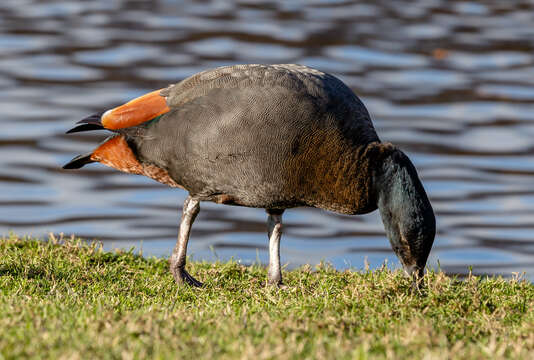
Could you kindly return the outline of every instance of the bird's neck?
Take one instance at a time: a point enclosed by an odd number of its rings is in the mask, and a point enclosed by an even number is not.
[[[413,165],[406,155],[399,150],[390,145],[382,145],[381,160],[374,176],[374,191],[379,209],[386,232],[394,251],[399,258],[405,270],[410,274],[421,276],[434,240],[435,232],[435,219],[433,210]]]

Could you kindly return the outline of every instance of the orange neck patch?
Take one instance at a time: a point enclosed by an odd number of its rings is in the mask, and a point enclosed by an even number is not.
[[[165,98],[159,95],[161,90],[156,90],[130,101],[125,104],[110,110],[104,113],[101,120],[103,126],[107,129],[113,130],[135,126],[150,120],[167,112],[171,109],[167,106]]]
[[[143,167],[137,159],[127,143],[123,136],[115,136],[98,147],[91,156],[91,160],[99,162],[103,164],[124,172],[136,174],[143,174]]]
[[[123,172],[147,176],[161,183],[174,187],[184,188],[170,177],[167,171],[154,165],[148,164],[142,164],[139,162],[123,136],[119,135],[112,138],[99,146],[91,155],[91,160],[96,161]]]

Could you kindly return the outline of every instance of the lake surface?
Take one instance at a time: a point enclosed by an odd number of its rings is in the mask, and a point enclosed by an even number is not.
[[[49,232],[70,234],[103,241],[106,248],[141,248],[144,255],[169,256],[174,245],[184,192],[166,187],[146,178],[119,173],[97,163],[78,171],[63,171],[60,166],[76,155],[90,150],[107,135],[102,133],[64,134],[77,120],[182,79],[204,69],[235,63],[302,63],[339,76],[361,97],[369,110],[380,138],[397,144],[413,159],[436,212],[438,234],[428,263],[450,273],[465,274],[471,264],[474,273],[510,275],[514,272],[526,272],[526,277],[534,280],[534,4],[530,1],[488,1],[481,3],[458,1],[236,1],[187,2],[173,1],[67,1],[1,0],[0,9],[0,235],[14,233],[44,237]],[[281,246],[282,261],[291,267],[328,261],[338,268],[378,267],[386,261],[393,267],[400,266],[387,241],[378,212],[363,216],[344,216],[309,208],[286,210],[285,231]],[[189,243],[189,253],[196,259],[238,259],[244,263],[268,260],[265,211],[203,203]]]

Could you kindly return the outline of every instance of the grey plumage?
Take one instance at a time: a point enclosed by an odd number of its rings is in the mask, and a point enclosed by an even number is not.
[[[282,214],[285,209],[298,206],[311,206],[347,214],[363,214],[379,208],[388,237],[394,250],[407,272],[420,279],[435,236],[435,220],[432,208],[413,165],[404,153],[391,144],[380,142],[365,106],[349,88],[334,76],[300,65],[262,65],[255,64],[223,67],[199,73],[161,91],[169,111],[140,125],[118,129],[117,148],[109,147],[109,163],[122,170],[144,174],[168,185],[185,188],[190,194],[185,203],[177,244],[171,258],[171,270],[178,283],[201,284],[185,271],[186,250],[191,227],[200,209],[199,202],[205,200],[228,204],[265,208],[269,215],[270,258],[269,283],[280,284],[279,244],[282,231]],[[91,117],[81,122],[98,125],[100,120]],[[83,166],[77,157],[69,167]],[[84,125],[74,131],[91,130],[92,126]],[[88,160],[102,161],[92,155]]]
[[[232,198],[236,204],[257,207],[287,207],[303,205],[316,205],[301,189],[291,188],[292,184],[310,184],[318,172],[338,172],[340,158],[353,157],[355,152],[378,139],[366,109],[353,92],[335,77],[306,67],[294,65],[242,65],[221,68],[200,73],[176,85],[171,86],[161,92],[172,110],[156,122],[142,125],[143,130],[131,139],[142,161],[152,162],[167,169],[173,178],[196,196],[207,200],[223,194]],[[300,171],[288,171],[287,164],[299,157],[301,169],[308,169],[307,174]],[[327,208],[342,208],[339,204],[322,204]],[[355,160],[353,172],[359,172],[358,164]],[[295,174],[304,179],[294,179]]]

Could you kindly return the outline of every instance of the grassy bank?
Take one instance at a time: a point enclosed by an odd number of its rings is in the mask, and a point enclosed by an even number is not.
[[[290,359],[305,358],[398,358],[521,359],[534,358],[534,285],[524,281],[471,277],[464,282],[456,281],[440,273],[429,273],[426,279],[426,293],[422,295],[413,292],[407,279],[399,272],[392,272],[386,269],[366,272],[339,272],[327,267],[315,269],[303,268],[285,273],[286,290],[264,287],[266,272],[262,267],[244,267],[235,263],[188,263],[192,273],[206,283],[203,289],[176,286],[168,270],[167,260],[142,258],[129,254],[104,253],[98,246],[84,246],[69,240],[61,245],[13,238],[0,239],[0,359],[27,357],[52,358],[264,358]]]

